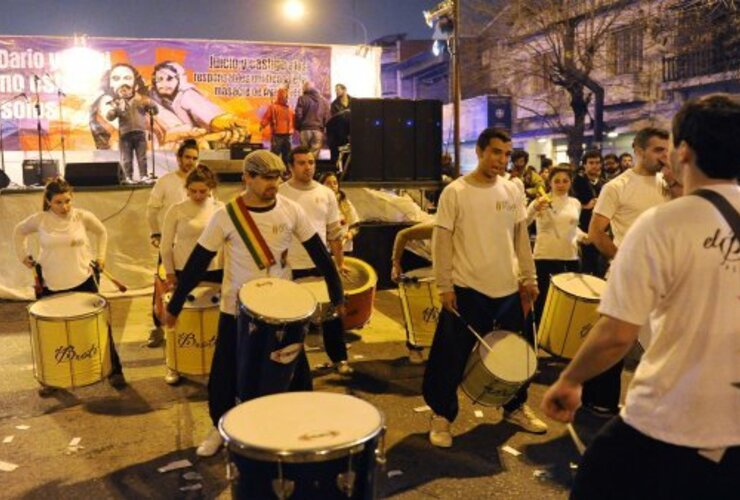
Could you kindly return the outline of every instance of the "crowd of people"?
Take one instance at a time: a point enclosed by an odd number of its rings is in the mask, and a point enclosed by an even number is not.
[[[542,408],[549,417],[568,423],[582,404],[594,413],[613,417],[585,454],[572,491],[574,498],[632,497],[636,494],[724,497],[739,486],[740,443],[737,298],[740,294],[737,259],[740,166],[733,145],[740,132],[740,104],[735,97],[714,95],[686,102],[673,120],[672,131],[647,126],[636,133],[631,154],[601,156],[600,151],[586,151],[580,166],[544,162],[539,170],[529,167],[527,152],[513,150],[511,134],[495,127],[481,131],[476,144],[477,165],[473,171],[452,181],[441,193],[434,221],[400,236],[392,256],[394,279],[402,277],[401,254],[408,238],[432,238],[434,276],[442,307],[425,369],[422,394],[432,411],[428,439],[436,448],[453,446],[452,424],[458,415],[458,392],[478,332],[505,330],[536,346],[536,333],[527,327],[529,313],[541,318],[552,275],[578,271],[607,279],[599,307],[600,318],[573,359],[544,397]],[[295,111],[270,108],[264,125],[273,126],[273,151],[255,150],[244,159],[244,192],[225,204],[214,200],[215,175],[198,161],[198,143],[186,140],[177,151],[178,169],[157,180],[147,205],[152,244],[158,248],[172,296],[160,321],[173,328],[190,292],[203,280],[221,283],[219,326],[208,385],[208,406],[214,428],[197,449],[198,456],[213,456],[224,443],[216,428],[220,418],[238,402],[276,392],[312,389],[311,372],[302,345],[292,363],[270,363],[270,352],[258,353],[270,368],[254,384],[244,384],[245,369],[237,359],[240,333],[258,327],[253,319],[240,318],[238,291],[248,281],[267,277],[293,280],[323,276],[334,313],[320,320],[326,352],[339,373],[351,377],[342,323],[344,254],[352,251],[359,220],[336,175],[327,174],[316,180],[316,157],[330,108],[308,83]],[[105,267],[106,230],[92,213],[72,207],[72,188],[61,178],[46,185],[43,210],[18,224],[14,233],[17,258],[43,277],[39,297],[70,291],[98,292],[95,270]],[[530,378],[503,405],[503,419],[530,433],[546,434],[549,425],[527,404]],[[638,340],[645,350],[622,407],[620,403],[622,359]],[[279,130],[291,135],[293,120],[304,145],[289,149]],[[126,384],[114,347],[111,384]],[[40,254],[33,258],[25,240],[34,231],[40,234]],[[345,88],[332,107],[340,114],[351,102]],[[422,362],[424,357],[410,344],[411,361]],[[177,383],[178,373],[167,371],[166,382]],[[94,254],[87,234],[95,236]],[[286,106],[279,94],[276,106]],[[155,333],[150,345],[161,342]]]

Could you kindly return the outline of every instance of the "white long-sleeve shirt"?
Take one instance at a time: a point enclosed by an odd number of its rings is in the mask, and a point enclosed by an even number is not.
[[[94,259],[104,259],[107,247],[107,231],[97,217],[87,210],[73,208],[65,217],[61,217],[50,210],[33,214],[15,226],[13,239],[17,258],[22,261],[31,254],[28,247],[27,236],[33,233],[38,233],[40,251],[35,260],[42,266],[45,284],[51,291],[64,290],[76,287],[85,281],[91,274],[90,262]],[[97,250],[94,257],[87,231],[96,235]]]
[[[164,218],[160,251],[163,264],[167,274],[174,274],[176,270],[183,269],[199,238],[215,211],[225,205],[211,197],[200,204],[196,203],[189,199],[176,203],[169,208]],[[220,252],[211,262],[208,270],[223,269],[223,260]]]
[[[551,206],[540,212],[535,211],[536,200],[530,203],[527,210],[528,222],[536,221],[537,234],[534,247],[533,256],[535,260],[578,260],[578,240],[584,238],[585,234],[578,227],[581,208],[580,202],[575,198],[567,196],[559,196],[551,195]]]
[[[185,179],[178,174],[178,171],[173,171],[165,174],[157,180],[150,194],[147,204],[147,220],[152,234],[161,233],[161,228],[165,214],[171,206],[186,199],[187,193],[185,186]]]

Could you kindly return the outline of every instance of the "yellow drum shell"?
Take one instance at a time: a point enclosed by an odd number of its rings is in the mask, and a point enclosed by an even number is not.
[[[94,384],[106,378],[111,371],[109,336],[110,320],[110,308],[106,300],[99,295],[90,293],[66,293],[43,298],[28,307],[31,336],[31,346],[34,368],[34,376],[40,382],[50,387],[72,388]]]
[[[399,283],[399,296],[401,303],[408,340],[413,345],[421,347],[431,346],[436,328],[437,322],[441,308],[441,304],[433,275],[432,268],[422,268],[405,274],[405,278],[410,278]]]
[[[209,374],[215,348],[216,339],[218,331],[219,309],[219,288],[215,286],[199,286],[192,291],[184,305],[183,309],[174,328],[167,328],[165,332],[166,344],[166,366],[170,369],[186,375],[201,376]],[[164,302],[168,302],[170,297],[166,296]]]
[[[562,273],[552,277],[551,282],[542,316],[538,330],[538,343],[544,349],[554,355],[568,359],[573,358],[593,325],[600,318],[597,310],[601,297],[606,285],[605,281],[593,276],[575,273]]]

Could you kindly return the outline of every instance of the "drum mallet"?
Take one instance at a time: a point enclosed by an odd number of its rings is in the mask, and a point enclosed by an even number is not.
[[[582,455],[584,454],[586,447],[582,441],[577,434],[571,422],[566,425],[566,427],[573,441],[579,454]]]
[[[101,268],[96,262],[93,262],[89,265],[95,270],[107,277],[116,287],[121,293],[125,293],[127,290],[127,286],[115,278],[111,273],[106,270]]]
[[[479,341],[490,353],[493,349],[486,343],[481,335],[466,321],[462,317],[456,309],[451,309],[452,312],[466,327]]]

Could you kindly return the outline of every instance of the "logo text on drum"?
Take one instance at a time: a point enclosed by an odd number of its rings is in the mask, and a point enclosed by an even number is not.
[[[79,361],[93,358],[98,352],[97,344],[92,344],[88,350],[78,353],[77,353],[75,345],[62,345],[56,348],[54,352],[54,357],[57,364],[59,364],[65,361]]]
[[[198,341],[194,332],[182,332],[178,334],[177,343],[179,347],[183,348],[186,347],[192,347],[199,348],[214,347],[216,339],[215,335],[203,342]]]

